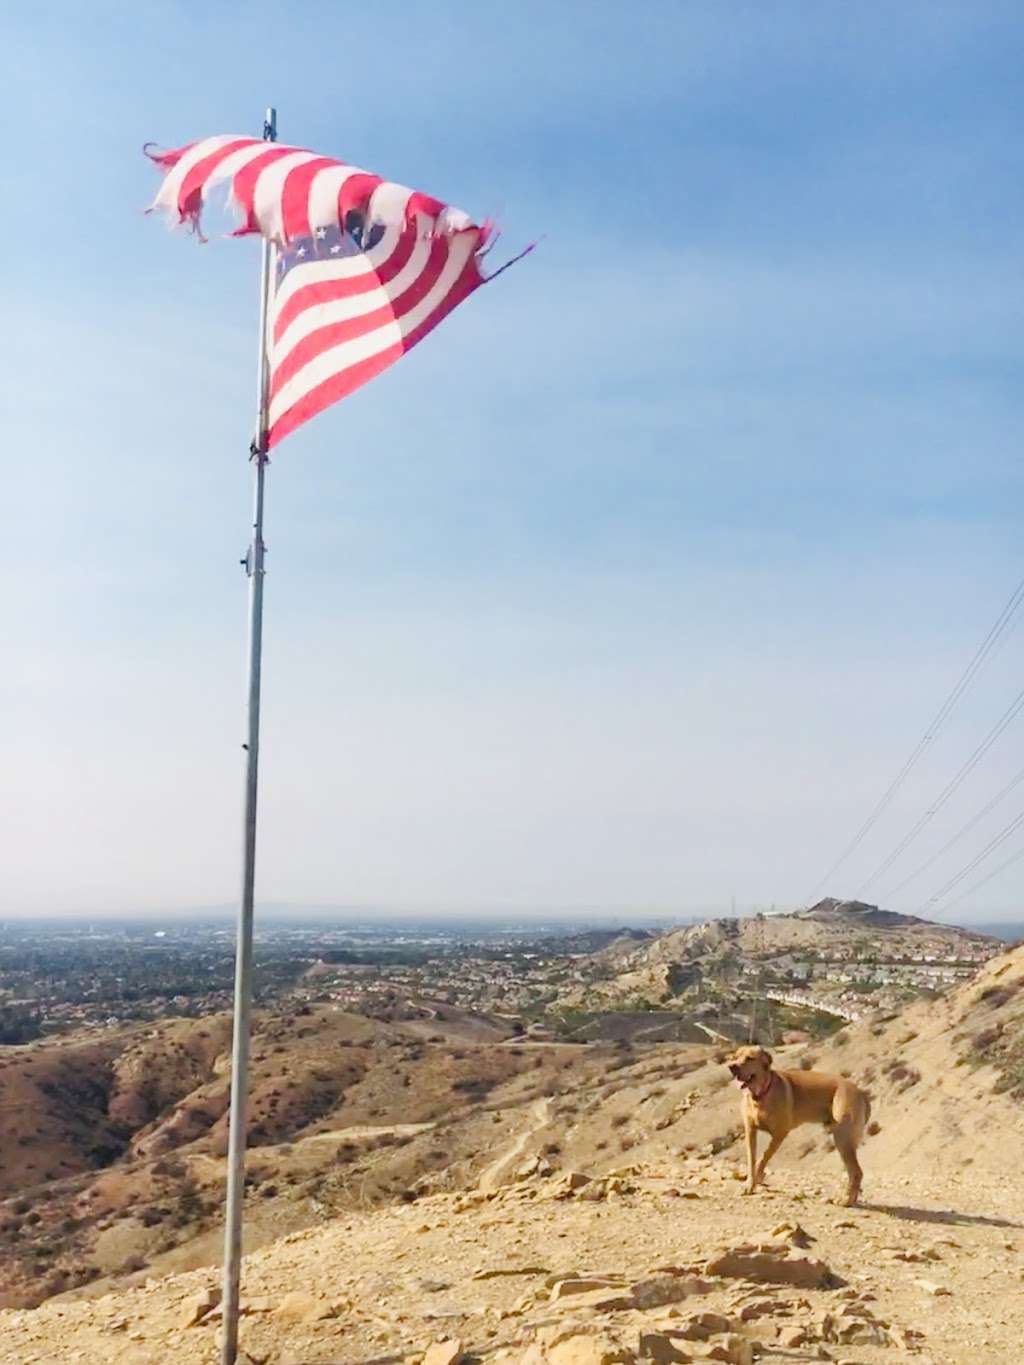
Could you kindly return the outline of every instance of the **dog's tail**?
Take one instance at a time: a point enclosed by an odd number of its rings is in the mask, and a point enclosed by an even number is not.
[[[864,1117],[865,1127],[864,1129],[866,1136],[874,1136],[881,1132],[881,1128],[877,1121],[870,1121],[871,1109],[871,1103],[870,1096],[864,1094]]]

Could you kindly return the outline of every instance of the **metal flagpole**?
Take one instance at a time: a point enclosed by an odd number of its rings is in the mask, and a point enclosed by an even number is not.
[[[251,449],[254,478],[253,526],[249,548],[244,563],[249,582],[249,640],[243,874],[237,933],[233,1033],[222,1311],[223,1327],[221,1365],[235,1365],[237,1352],[247,1121],[247,1102],[252,982],[253,926],[262,639],[264,557],[263,526],[264,486],[267,457],[268,398],[269,387],[268,318],[275,246],[264,237],[262,244],[259,363],[258,368],[258,425]],[[270,143],[276,140],[276,108],[267,108],[262,137]]]

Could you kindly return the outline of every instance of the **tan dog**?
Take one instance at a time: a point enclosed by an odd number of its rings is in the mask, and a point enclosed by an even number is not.
[[[863,1175],[856,1153],[870,1118],[870,1102],[867,1094],[851,1081],[837,1075],[813,1071],[773,1070],[771,1054],[759,1046],[740,1047],[727,1066],[744,1091],[741,1101],[748,1160],[747,1194],[753,1193],[773,1155],[793,1128],[805,1123],[822,1123],[829,1129],[848,1173],[848,1186],[845,1204],[854,1205],[859,1197]],[[759,1163],[757,1159],[757,1131],[769,1133],[770,1141]]]

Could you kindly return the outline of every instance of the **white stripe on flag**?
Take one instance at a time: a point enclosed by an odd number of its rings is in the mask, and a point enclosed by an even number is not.
[[[219,135],[197,143],[185,153],[168,173],[163,181],[151,207],[177,212],[177,202],[180,189],[189,171],[207,156],[221,147],[240,139],[232,135]]]
[[[397,344],[429,318],[455,284],[477,244],[477,233],[467,233],[450,240],[449,256],[434,286],[417,306],[398,320],[390,322],[361,337],[340,344],[324,351],[292,377],[275,396],[270,406],[269,424],[272,428],[286,412],[321,383],[356,364]]]
[[[319,159],[316,154],[306,151],[296,151],[275,161],[258,173],[253,195],[253,212],[263,235],[278,243],[283,241],[283,203],[282,198],[285,180],[290,172],[305,164]]]
[[[387,305],[406,291],[422,273],[430,258],[432,242],[424,236],[417,241],[409,260],[400,272],[389,283],[356,295],[307,308],[295,317],[281,337],[273,346],[272,357],[275,366],[281,364],[287,353],[306,336],[321,327],[365,315]]]

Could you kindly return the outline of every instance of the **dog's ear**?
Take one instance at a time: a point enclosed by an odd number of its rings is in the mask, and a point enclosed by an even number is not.
[[[771,1068],[773,1060],[772,1054],[763,1047],[759,1049],[758,1056],[759,1059],[766,1068]]]

